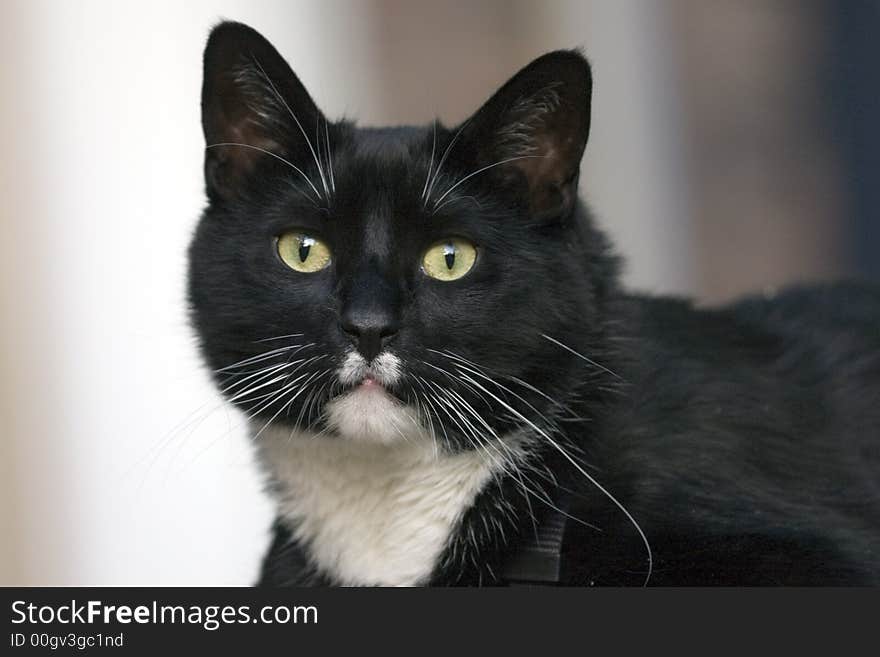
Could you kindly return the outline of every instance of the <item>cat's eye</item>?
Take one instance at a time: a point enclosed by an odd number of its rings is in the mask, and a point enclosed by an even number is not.
[[[278,254],[285,263],[294,270],[304,273],[312,273],[322,270],[330,263],[331,255],[329,248],[322,240],[303,232],[297,231],[292,231],[282,234],[278,239],[277,244]]]
[[[435,243],[424,254],[421,265],[424,272],[432,278],[443,281],[450,281],[458,279],[467,274],[472,268],[476,259],[477,252],[475,247],[464,239],[452,238]]]

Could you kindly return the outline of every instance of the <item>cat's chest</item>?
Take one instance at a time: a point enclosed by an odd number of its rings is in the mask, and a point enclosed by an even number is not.
[[[417,441],[392,445],[361,444],[352,441],[304,436],[290,437],[289,430],[266,436],[260,452],[278,488],[279,513],[315,566],[341,584],[402,586],[417,585],[426,581],[432,572],[460,518],[501,465],[480,451],[438,456],[431,442]]]

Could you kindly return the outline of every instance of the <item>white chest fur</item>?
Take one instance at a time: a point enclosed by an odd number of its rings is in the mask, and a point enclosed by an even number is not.
[[[262,459],[280,488],[279,511],[315,565],[345,585],[413,586],[424,582],[430,576],[458,521],[502,464],[480,452],[438,456],[431,441],[415,440],[385,444],[306,435],[291,435],[289,430],[269,429],[260,438]]]

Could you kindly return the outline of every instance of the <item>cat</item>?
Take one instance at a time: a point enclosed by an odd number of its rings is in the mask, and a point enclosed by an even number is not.
[[[459,126],[358,127],[348,120],[329,122],[277,50],[253,28],[227,21],[214,27],[205,46],[201,111],[206,145],[204,167],[207,202],[189,249],[189,301],[200,350],[226,400],[244,412],[277,514],[258,584],[372,586],[552,584],[561,585],[880,585],[880,290],[855,282],[790,288],[771,298],[758,295],[722,308],[698,309],[687,299],[632,294],[619,284],[621,261],[578,196],[579,168],[590,130],[591,68],[580,51],[552,51],[521,69]]]

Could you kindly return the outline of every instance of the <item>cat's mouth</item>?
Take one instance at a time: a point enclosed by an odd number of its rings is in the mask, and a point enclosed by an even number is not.
[[[392,393],[402,376],[402,364],[400,359],[389,351],[382,352],[369,363],[356,351],[349,351],[337,371],[338,379],[344,393],[353,391],[376,392]]]
[[[389,398],[401,403],[406,403],[396,386],[385,377],[369,368],[368,368],[359,379],[343,381],[339,391],[333,398],[337,398],[352,394],[361,395],[368,398],[372,396]]]
[[[368,390],[375,389],[384,389],[383,384],[373,372],[368,371],[357,385],[358,389]]]
[[[345,438],[369,442],[388,443],[396,441],[399,436],[415,436],[421,432],[418,416],[406,401],[400,395],[399,382],[402,377],[402,367],[400,359],[389,352],[383,352],[369,364],[356,352],[349,352],[337,372],[342,390],[327,403],[327,423],[332,433]]]

